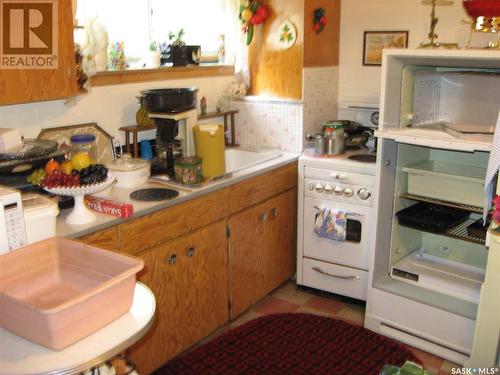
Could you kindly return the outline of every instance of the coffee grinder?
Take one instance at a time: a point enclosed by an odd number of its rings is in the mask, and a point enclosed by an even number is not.
[[[193,109],[177,113],[150,113],[148,117],[152,118],[157,128],[156,139],[156,155],[152,161],[152,174],[161,174],[165,173],[171,177],[175,177],[174,166],[174,160],[176,156],[195,156],[195,149],[192,129],[197,123],[197,109]]]

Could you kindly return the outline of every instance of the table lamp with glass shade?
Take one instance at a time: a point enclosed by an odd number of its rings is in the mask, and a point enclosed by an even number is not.
[[[430,29],[428,35],[429,41],[426,43],[421,43],[419,48],[434,48],[457,49],[459,44],[453,43],[445,43],[437,42],[438,35],[435,31],[437,24],[439,20],[436,15],[436,6],[448,6],[453,4],[455,2],[452,0],[422,0],[420,4],[433,6],[430,14],[431,18]]]

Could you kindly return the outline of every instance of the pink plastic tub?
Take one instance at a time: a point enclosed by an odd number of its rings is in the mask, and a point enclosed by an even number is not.
[[[115,253],[62,238],[52,238],[25,247],[13,252],[0,256],[0,326],[31,341],[54,350],[61,350],[100,329],[127,312],[132,304],[136,275],[143,267],[143,260]]]

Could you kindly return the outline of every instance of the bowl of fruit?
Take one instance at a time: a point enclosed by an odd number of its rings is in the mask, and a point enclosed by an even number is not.
[[[96,220],[97,216],[84,205],[84,196],[97,193],[103,191],[112,185],[115,179],[104,165],[91,163],[90,158],[76,154],[73,158],[60,163],[54,159],[47,162],[44,168],[35,171],[28,177],[28,181],[34,184],[40,185],[45,191],[58,195],[74,197],[75,203],[73,210],[65,219],[68,224],[76,225],[87,224]]]

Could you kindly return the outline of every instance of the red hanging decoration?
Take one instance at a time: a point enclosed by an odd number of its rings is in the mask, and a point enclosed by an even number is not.
[[[328,20],[325,14],[325,9],[323,8],[318,8],[314,10],[313,19],[313,31],[317,33],[317,34],[321,33],[324,29],[328,22]]]

